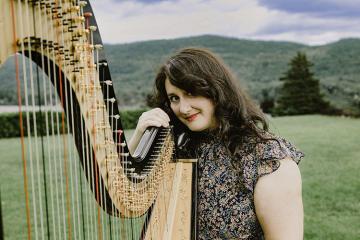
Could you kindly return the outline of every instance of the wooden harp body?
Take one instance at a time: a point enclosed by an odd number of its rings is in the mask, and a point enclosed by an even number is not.
[[[19,175],[24,178],[23,193],[23,210],[16,213],[23,215],[24,223],[18,223],[24,231],[20,238],[39,239],[194,239],[196,235],[194,202],[197,197],[193,195],[196,185],[194,178],[195,169],[192,161],[174,159],[175,145],[171,129],[156,129],[157,133],[143,140],[146,151],[138,148],[139,156],[131,156],[128,150],[119,112],[118,105],[101,39],[89,1],[25,0],[0,0],[0,65],[13,54],[18,90],[21,158],[22,170]],[[5,204],[1,212],[4,219],[3,238],[18,238],[7,225]],[[2,191],[1,195],[3,200],[7,192]],[[62,111],[58,112],[55,108],[60,106]],[[0,174],[5,177],[6,172]]]

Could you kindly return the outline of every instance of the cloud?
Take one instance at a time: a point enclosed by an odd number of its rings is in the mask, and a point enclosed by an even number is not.
[[[130,1],[143,3],[146,4],[151,4],[164,1],[169,1],[171,0],[113,0],[113,2],[123,2],[127,1],[131,2]],[[177,0],[173,0],[171,1],[176,1]]]
[[[103,40],[107,43],[119,43],[160,39],[166,39],[207,34],[219,35],[239,38],[292,41],[310,44],[320,44],[338,40],[344,37],[360,37],[360,29],[353,16],[335,17],[330,16],[330,7],[341,2],[337,0],[327,0],[334,5],[328,4],[326,16],[314,13],[322,12],[316,8],[321,0],[314,0],[313,5],[305,7],[299,5],[307,5],[311,4],[309,0],[299,0],[295,1],[275,0],[270,1],[260,0],[186,0],[107,0],[97,1],[91,1]],[[346,6],[350,6],[353,1],[343,0]],[[289,1],[295,6],[290,6]]]
[[[359,18],[360,14],[360,4],[358,0],[297,0],[257,0],[261,5],[266,7],[270,9],[274,9],[291,13],[307,13],[315,16],[332,17],[344,17],[348,18],[350,17]]]
[[[107,0],[99,2],[93,2],[94,10],[100,26],[100,31],[107,35],[107,42],[116,42],[118,38],[124,42],[135,41],[139,39],[148,39],[171,38],[183,36],[206,34],[233,35],[242,34],[244,35],[254,33],[263,24],[261,20],[265,15],[263,9],[259,7],[250,0],[225,0],[221,1],[181,0],[176,2],[162,1],[155,4],[144,4],[138,1],[133,1],[117,2],[110,5],[111,1]]]
[[[165,0],[137,0],[138,2],[147,3],[145,4],[150,4],[160,2]]]
[[[268,14],[272,15],[268,17],[269,21],[263,27],[259,28],[252,38],[268,40],[282,40],[305,43],[312,45],[320,45],[336,41],[343,38],[355,37],[360,38],[360,27],[357,20],[356,22],[353,18],[343,17],[342,18],[336,17],[327,17],[305,13],[301,11],[297,13],[291,13],[272,9]]]

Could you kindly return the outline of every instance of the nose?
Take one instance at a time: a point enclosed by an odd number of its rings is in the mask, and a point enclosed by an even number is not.
[[[181,114],[185,114],[185,115],[190,113],[191,107],[190,103],[185,99],[181,99],[180,104],[180,108],[179,110]]]

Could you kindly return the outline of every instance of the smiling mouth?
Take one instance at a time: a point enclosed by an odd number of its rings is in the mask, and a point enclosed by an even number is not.
[[[197,112],[196,114],[194,114],[186,118],[187,121],[190,122],[194,121],[196,118],[198,114]]]

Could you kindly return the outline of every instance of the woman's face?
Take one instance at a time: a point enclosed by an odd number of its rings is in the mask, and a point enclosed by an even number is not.
[[[213,102],[209,99],[205,97],[201,96],[194,96],[179,88],[171,84],[171,83],[167,78],[165,81],[165,87],[168,99],[169,99],[171,108],[174,113],[180,121],[184,124],[192,131],[202,131],[217,128],[217,121],[214,112],[215,108]]]

